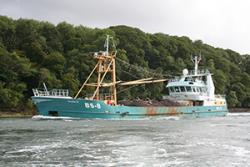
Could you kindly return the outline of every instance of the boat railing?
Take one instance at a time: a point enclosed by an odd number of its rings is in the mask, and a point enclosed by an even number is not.
[[[168,83],[169,82],[177,82],[182,78],[178,76],[174,77],[176,78],[169,79]]]
[[[205,75],[210,74],[209,70],[205,69],[200,69],[202,70],[197,70],[197,74],[195,74],[195,70],[190,70],[186,76],[186,77],[196,75]],[[181,80],[179,79],[183,79],[182,78],[181,76],[175,76],[175,78],[169,79],[169,82],[177,82]],[[188,78],[184,81],[190,81],[194,82],[193,78]]]
[[[99,95],[99,99],[104,100],[110,100],[111,98],[111,93],[100,93]],[[84,99],[92,99],[93,94],[85,94],[84,97]]]
[[[201,70],[197,70],[197,75],[202,74],[209,74],[210,73],[208,69],[199,69]],[[188,74],[189,75],[195,75],[195,70],[190,70]]]
[[[217,94],[216,93],[215,98],[224,98],[225,100],[226,96],[226,95]]]
[[[34,96],[47,96],[62,97],[69,97],[69,90],[65,89],[53,89],[49,91],[36,89],[32,89]]]

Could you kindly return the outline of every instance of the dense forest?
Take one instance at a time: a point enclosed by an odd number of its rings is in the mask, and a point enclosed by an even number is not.
[[[151,76],[159,78],[180,75],[184,68],[193,69],[193,64],[190,59],[191,55],[201,53],[203,57],[202,66],[209,69],[213,74],[217,93],[226,95],[228,103],[230,107],[250,107],[250,55],[242,55],[229,49],[215,48],[204,43],[200,40],[194,41],[185,36],[181,37],[173,36],[161,33],[152,34],[146,33],[136,28],[125,26],[115,26],[104,29],[92,28],[81,26],[75,26],[64,22],[54,25],[48,22],[43,22],[27,19],[22,19],[14,20],[4,16],[0,16],[0,110],[6,110],[11,109],[22,110],[32,108],[32,104],[30,98],[32,95],[32,88],[41,87],[44,81],[48,88],[66,88],[71,91],[71,95],[75,94],[95,65],[95,61],[91,53],[104,49],[103,45],[107,34],[113,36],[116,41],[119,61],[117,63],[117,79],[124,80],[132,80]],[[119,99],[146,98],[159,99],[162,95],[166,93],[165,82],[152,85],[143,85],[124,90],[119,88],[118,93]],[[82,95],[87,94],[86,90]]]

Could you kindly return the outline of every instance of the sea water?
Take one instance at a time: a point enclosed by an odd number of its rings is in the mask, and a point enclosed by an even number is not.
[[[93,166],[97,167],[108,166],[136,166],[163,167],[167,166],[176,167],[205,167],[209,166],[242,167],[250,166],[250,114],[230,114],[225,117],[216,117],[191,119],[175,117],[169,117],[151,118],[136,120],[82,120],[66,118],[53,119],[45,117],[36,117],[32,119],[0,119],[0,166]]]

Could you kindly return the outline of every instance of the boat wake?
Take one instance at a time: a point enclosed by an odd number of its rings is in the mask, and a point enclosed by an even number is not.
[[[139,120],[137,121],[150,120],[173,120],[175,121],[180,120],[180,117],[174,116],[159,117],[155,116],[157,117],[150,117],[136,118],[130,119],[132,118],[117,118],[108,119],[106,120],[118,121],[116,120],[120,121]],[[34,120],[63,120],[67,121],[76,120],[88,120],[90,119],[81,118],[83,119],[79,118],[69,117],[64,117],[56,116],[58,117],[52,116],[46,116],[40,115],[36,115],[31,118]],[[104,119],[93,118],[95,119],[91,119],[94,120],[102,120]]]
[[[250,116],[250,112],[242,112],[240,113],[228,113],[227,116]]]
[[[176,121],[181,119],[181,117],[179,116],[167,116],[163,117],[157,117],[153,119],[160,120],[172,120]]]
[[[40,115],[36,115],[31,118],[34,120],[79,120],[79,118],[67,117],[61,117],[47,116]]]

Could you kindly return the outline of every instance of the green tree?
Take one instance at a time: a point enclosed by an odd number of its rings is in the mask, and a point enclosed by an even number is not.
[[[66,61],[64,57],[61,53],[57,52],[53,52],[51,53],[45,57],[44,61],[43,66],[51,70],[51,72],[53,72],[58,76],[60,77],[62,75]]]
[[[227,97],[227,102],[229,105],[229,107],[235,107],[239,105],[239,100],[238,99],[235,91],[230,91]]]
[[[75,94],[78,90],[79,84],[79,80],[78,82],[77,77],[78,79],[76,71],[72,66],[71,69],[70,67],[64,75],[63,74],[62,81],[62,87],[66,89],[69,89],[70,91],[71,96],[74,96]]]

